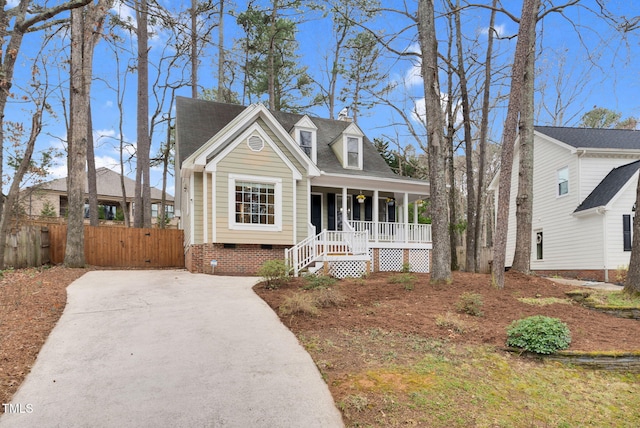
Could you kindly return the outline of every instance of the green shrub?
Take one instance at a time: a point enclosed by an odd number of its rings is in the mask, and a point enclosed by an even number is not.
[[[460,295],[456,307],[458,311],[474,316],[482,316],[483,314],[481,309],[483,305],[483,300],[482,295],[475,293],[465,292]]]
[[[336,282],[336,279],[332,277],[323,275],[309,275],[304,278],[305,284],[302,288],[306,290],[321,288],[325,288],[333,286]]]
[[[405,290],[410,291],[415,288],[415,282],[416,278],[414,275],[407,273],[400,273],[402,274],[397,274],[390,278],[388,282],[392,284],[402,284]]]
[[[266,283],[265,288],[277,289],[278,288],[289,280],[288,274],[289,268],[283,260],[269,260],[264,262],[258,270],[258,275],[262,277]]]
[[[567,349],[571,341],[570,331],[567,325],[558,319],[539,315],[513,321],[507,329],[507,346],[521,348],[527,351],[542,354],[551,354],[559,350]]]

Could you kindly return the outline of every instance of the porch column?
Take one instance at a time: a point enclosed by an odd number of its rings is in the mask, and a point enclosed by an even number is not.
[[[404,242],[408,244],[408,237],[409,219],[408,214],[409,196],[407,192],[405,192],[403,196],[403,212],[404,234]]]
[[[414,208],[413,206],[414,214],[414,221],[413,223],[417,225],[418,223],[418,206],[417,202],[418,201],[414,202]]]
[[[375,242],[378,242],[378,233],[379,225],[378,227],[379,219],[379,191],[375,188],[373,195],[372,211],[373,211],[372,215],[373,225],[374,230],[373,231],[373,238]]]

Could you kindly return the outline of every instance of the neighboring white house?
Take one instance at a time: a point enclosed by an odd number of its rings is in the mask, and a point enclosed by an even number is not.
[[[189,270],[199,272],[254,274],[263,262],[270,259],[287,259],[295,273],[306,267],[330,267],[332,275],[341,276],[362,274],[367,265],[373,270],[400,270],[405,262],[415,271],[428,272],[431,243],[430,225],[409,223],[409,204],[429,196],[429,185],[426,181],[397,176],[389,167],[359,127],[347,118],[329,120],[304,115],[270,111],[261,104],[242,106],[178,97],[176,107],[176,213],[185,232],[186,265]]]
[[[635,214],[635,202],[640,162],[640,131],[628,130],[551,127],[535,127],[534,142],[533,193],[531,270],[541,274],[556,274],[603,280],[615,280],[613,273],[620,268],[627,267],[630,259],[632,222]],[[518,184],[519,145],[516,141],[512,179],[506,265],[511,266],[515,249],[516,227],[515,206]],[[489,187],[495,191],[497,201],[498,174]]]

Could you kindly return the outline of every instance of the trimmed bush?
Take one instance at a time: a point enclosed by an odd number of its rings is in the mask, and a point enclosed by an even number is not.
[[[261,265],[257,272],[264,279],[266,288],[274,289],[278,288],[289,280],[288,273],[289,268],[283,260],[268,260]]]
[[[551,354],[569,347],[571,340],[570,329],[560,319],[537,315],[514,321],[510,325],[507,329],[507,346],[516,347],[531,352],[541,354]]]

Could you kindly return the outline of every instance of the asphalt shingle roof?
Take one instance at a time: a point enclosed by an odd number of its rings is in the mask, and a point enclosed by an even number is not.
[[[576,148],[597,149],[603,148],[608,149],[636,150],[640,150],[640,131],[636,130],[610,129],[584,128],[554,127],[546,126],[536,126],[535,130],[539,132]]]
[[[96,182],[97,192],[99,196],[121,197],[122,193],[120,179],[121,175],[105,167],[101,167],[96,170]],[[67,193],[67,178],[65,177],[39,184],[37,187]],[[124,178],[125,190],[128,197],[133,197],[135,192],[135,181],[125,176]],[[162,191],[154,187],[151,187],[151,198],[159,200],[162,198]],[[174,201],[173,196],[167,193],[166,198],[169,201]],[[88,193],[88,184],[85,182],[85,193]]]
[[[584,211],[589,209],[607,205],[612,199],[631,178],[636,171],[640,168],[640,160],[613,169],[598,185],[576,209],[574,212]]]
[[[212,137],[220,131],[247,107],[243,106],[181,97],[176,98],[177,161],[179,165]],[[339,173],[353,175],[398,178],[365,135],[363,139],[363,170],[344,169],[329,144],[337,139],[351,123],[347,121],[324,119],[308,116],[317,127],[317,165],[319,169],[328,173]],[[294,127],[304,116],[299,114],[272,111],[273,116],[289,134]]]

